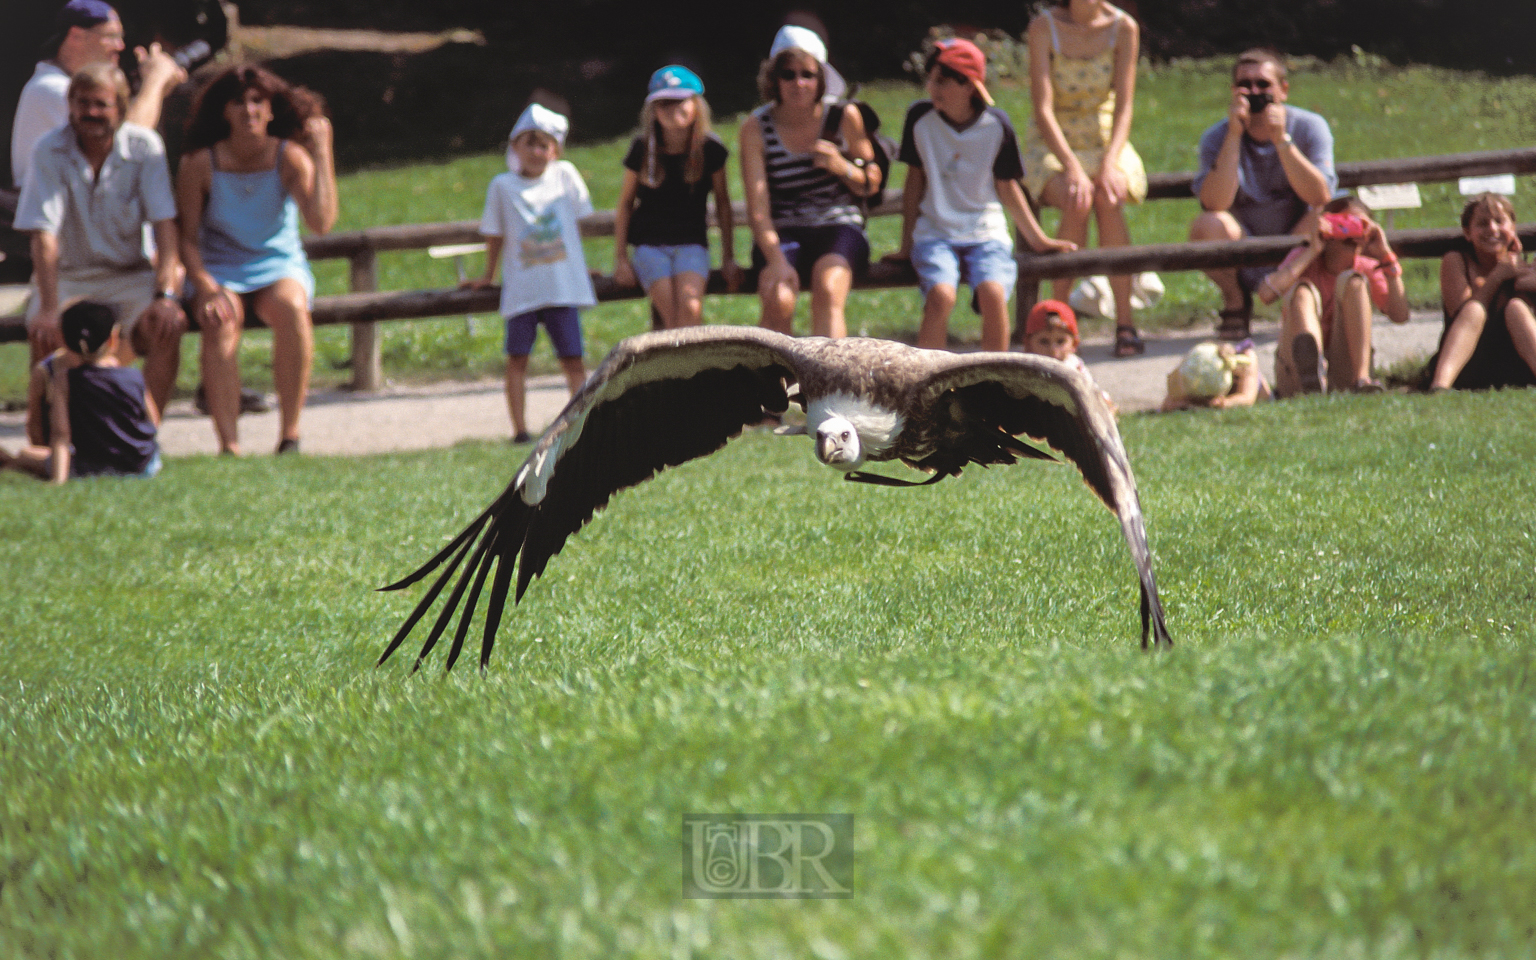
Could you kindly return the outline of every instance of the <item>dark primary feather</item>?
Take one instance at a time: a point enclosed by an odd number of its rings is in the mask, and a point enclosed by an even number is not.
[[[661,470],[716,451],[743,429],[787,408],[786,384],[795,381],[791,366],[778,347],[793,340],[763,331],[735,331],[727,337],[708,328],[648,334],[625,341],[608,356],[539,442],[512,484],[449,545],[409,576],[382,589],[395,590],[414,584],[443,564],[447,564],[380,658],[382,665],[432,607],[454,574],[464,567],[416,659],[417,669],[445,632],[457,609],[460,618],[446,665],[450,669],[460,654],[488,571],[495,568],[482,635],[481,666],[487,664],[516,566],[515,604],[564,543],[620,490],[641,483]],[[531,506],[522,498],[531,478],[524,476],[542,456],[556,458],[558,480],[549,481],[543,499]]]
[[[955,437],[948,451],[943,447],[914,466],[958,472],[964,462],[954,462],[957,455],[970,455],[977,464],[1013,462],[997,444],[997,434],[1030,436],[1060,451],[1078,467],[1086,483],[1118,518],[1138,573],[1141,590],[1142,645],[1172,646],[1153,572],[1138,494],[1129,461],[1110,410],[1090,377],[1062,364],[1029,355],[991,353],[956,357],[926,383],[923,394],[933,409],[935,421]]]

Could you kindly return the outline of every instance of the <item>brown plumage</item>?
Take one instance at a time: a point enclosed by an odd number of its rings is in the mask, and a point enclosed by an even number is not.
[[[1009,353],[951,354],[875,339],[796,339],[756,328],[697,327],[634,336],[615,347],[540,440],[504,492],[444,549],[413,573],[383,590],[402,589],[448,562],[378,661],[382,665],[427,613],[460,565],[464,568],[415,661],[417,669],[462,607],[445,667],[457,662],[485,581],[492,580],[481,648],[481,667],[488,662],[514,570],[518,572],[514,604],[562,546],[619,490],[639,484],[663,469],[715,452],[745,427],[786,410],[791,399],[805,407],[818,459],[844,472],[847,479],[908,485],[859,472],[864,462],[897,460],[935,475],[929,482],[959,474],[966,464],[1013,464],[1019,457],[1054,458],[1015,439],[1023,435],[1043,441],[1077,465],[1088,485],[1119,519],[1141,581],[1142,644],[1171,645],[1155,581],[1135,482],[1112,415],[1089,377],[1046,357]]]

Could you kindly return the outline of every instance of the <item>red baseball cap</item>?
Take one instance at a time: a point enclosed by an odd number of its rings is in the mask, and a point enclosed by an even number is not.
[[[961,38],[950,38],[937,41],[936,46],[938,63],[955,71],[971,81],[977,93],[987,105],[992,105],[996,102],[985,87],[986,69],[986,57],[977,45],[971,41]]]
[[[1025,335],[1030,336],[1051,326],[1050,317],[1054,314],[1059,320],[1058,325],[1068,330],[1076,338],[1080,337],[1075,313],[1069,305],[1057,300],[1045,300],[1038,303],[1032,308],[1027,316],[1025,327]]]

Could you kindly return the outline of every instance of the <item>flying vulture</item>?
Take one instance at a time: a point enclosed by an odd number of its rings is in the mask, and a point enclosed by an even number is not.
[[[1142,645],[1171,646],[1153,572],[1135,481],[1112,415],[1090,377],[1050,358],[1014,353],[951,354],[872,338],[795,338],[756,328],[712,326],[653,332],[630,338],[617,345],[542,436],[507,488],[462,532],[418,570],[383,590],[403,589],[447,563],[378,661],[381,665],[403,642],[462,565],[461,573],[415,661],[418,669],[462,606],[446,665],[450,670],[460,654],[483,587],[494,568],[481,647],[482,670],[489,659],[515,567],[518,571],[514,604],[560,549],[619,490],[642,483],[661,470],[717,451],[748,426],[785,411],[792,399],[803,407],[816,458],[851,480],[905,486],[918,484],[861,472],[866,462],[897,460],[934,475],[925,484],[959,474],[966,464],[1014,464],[1019,457],[1055,459],[1015,438],[1022,435],[1040,439],[1075,462],[1089,486],[1119,519],[1141,582]]]

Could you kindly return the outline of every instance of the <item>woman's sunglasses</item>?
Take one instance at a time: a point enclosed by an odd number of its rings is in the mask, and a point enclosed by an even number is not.
[[[797,70],[788,68],[784,68],[776,71],[777,78],[782,81],[792,82],[798,80],[803,80],[817,79],[820,75],[818,71],[808,70]]]

